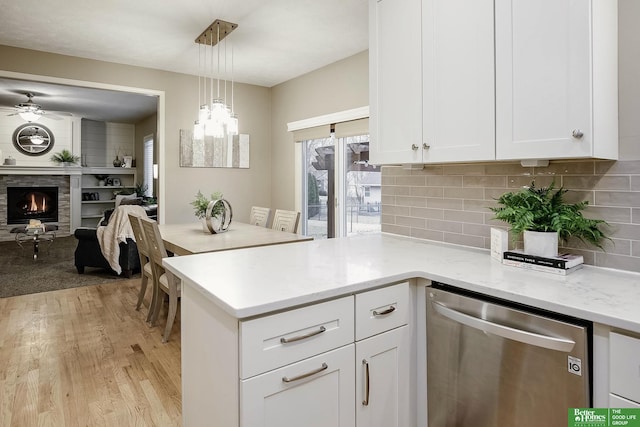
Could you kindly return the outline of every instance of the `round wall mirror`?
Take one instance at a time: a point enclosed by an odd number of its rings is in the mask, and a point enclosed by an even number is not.
[[[27,123],[20,126],[14,131],[13,138],[13,143],[17,150],[22,153],[27,155],[34,156],[44,155],[52,149],[54,144],[54,135],[47,127],[39,124]]]

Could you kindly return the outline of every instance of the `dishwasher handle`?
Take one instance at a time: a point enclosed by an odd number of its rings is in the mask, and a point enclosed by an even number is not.
[[[562,338],[558,338],[518,329],[492,322],[463,313],[450,308],[440,302],[432,301],[432,305],[439,314],[454,321],[479,330],[513,340],[543,348],[565,352],[569,352],[574,348],[575,344],[573,340]]]

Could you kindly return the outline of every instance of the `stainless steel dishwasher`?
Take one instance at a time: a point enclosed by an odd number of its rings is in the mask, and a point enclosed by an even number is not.
[[[494,300],[488,297],[461,292],[448,286],[436,283],[427,292],[427,381],[428,427],[566,427],[569,408],[590,407],[591,397],[589,357],[592,325],[588,322]]]

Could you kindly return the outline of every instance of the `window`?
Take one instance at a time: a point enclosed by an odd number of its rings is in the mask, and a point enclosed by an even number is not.
[[[144,147],[143,166],[143,184],[146,188],[144,196],[148,197],[153,197],[154,191],[153,179],[154,175],[153,173],[154,143],[153,135],[148,135],[144,137],[144,142],[143,149]]]

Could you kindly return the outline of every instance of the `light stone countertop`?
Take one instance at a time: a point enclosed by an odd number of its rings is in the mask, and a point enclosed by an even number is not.
[[[384,234],[314,241],[170,258],[163,260],[164,265],[177,276],[192,281],[201,293],[233,317],[241,319],[363,291],[393,282],[414,278],[424,278],[515,302],[548,310],[640,333],[640,274],[617,270],[586,266],[566,276],[505,266],[491,258],[488,251]]]

